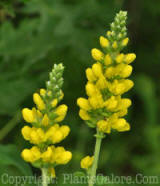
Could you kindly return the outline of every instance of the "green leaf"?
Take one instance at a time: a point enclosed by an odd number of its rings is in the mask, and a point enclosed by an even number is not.
[[[26,163],[24,162],[20,156],[20,152],[15,145],[0,145],[0,165],[13,166],[17,168],[23,175],[27,176],[31,176],[32,174],[32,172],[30,166]]]

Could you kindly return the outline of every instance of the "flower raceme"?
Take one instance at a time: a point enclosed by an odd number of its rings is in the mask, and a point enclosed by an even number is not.
[[[63,121],[66,115],[68,107],[63,104],[58,106],[58,104],[63,98],[63,93],[61,89],[63,82],[62,74],[64,68],[62,64],[58,64],[60,65],[55,65],[50,75],[50,79],[46,85],[46,89],[40,89],[40,93],[33,93],[33,100],[36,106],[31,109],[25,108],[22,110],[22,114],[25,121],[31,125],[29,126],[27,125],[22,128],[22,134],[25,140],[29,141],[30,143],[35,145],[30,149],[24,149],[22,152],[22,156],[25,161],[32,163],[33,166],[40,168],[47,167],[48,169],[48,173],[55,177],[55,172],[54,167],[61,164],[66,164],[70,161],[72,157],[72,153],[66,150],[60,146],[56,147],[55,145],[63,140],[68,136],[70,132],[70,128],[66,125],[60,125],[59,122]]]
[[[108,135],[113,130],[120,132],[122,132],[130,130],[130,126],[128,122],[123,117],[128,113],[128,109],[131,105],[131,100],[127,98],[124,98],[121,96],[132,88],[134,84],[132,80],[128,79],[131,74],[133,69],[131,63],[135,60],[136,56],[134,53],[125,54],[121,52],[124,47],[126,47],[129,41],[126,31],[126,22],[127,12],[120,11],[116,16],[114,21],[111,25],[111,30],[107,31],[106,36],[100,36],[100,39],[99,39],[102,50],[94,48],[91,51],[92,58],[96,61],[91,67],[86,69],[86,76],[88,81],[85,88],[88,98],[78,98],[77,103],[80,108],[79,114],[82,119],[86,122],[89,127],[95,128],[102,134],[101,137],[107,133]],[[81,167],[84,168],[83,163],[81,163]]]
[[[85,120],[88,125],[94,127],[98,127],[98,129],[104,133],[111,133],[111,129],[114,129],[120,132],[126,131],[130,129],[130,126],[126,120],[121,117],[126,115],[131,104],[131,100],[127,98],[122,98],[122,94],[123,94],[130,90],[134,85],[133,81],[128,79],[132,72],[132,67],[130,64],[135,60],[136,56],[134,53],[130,53],[126,54],[120,52],[128,43],[129,40],[126,36],[126,32],[125,21],[126,13],[122,12],[117,15],[114,22],[111,25],[111,31],[107,31],[106,37],[100,36],[100,44],[102,48],[103,52],[100,50],[95,48],[91,50],[92,57],[96,61],[91,68],[86,68],[86,76],[88,81],[86,85],[86,92],[89,99],[83,98],[78,98],[77,103],[80,108],[79,114],[82,119]]]

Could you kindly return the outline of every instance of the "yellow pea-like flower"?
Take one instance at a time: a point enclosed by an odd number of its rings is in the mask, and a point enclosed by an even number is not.
[[[88,113],[86,113],[88,112],[82,109],[80,109],[79,114],[80,117],[84,120],[90,120],[90,117]]]
[[[37,146],[33,146],[30,150],[30,151],[33,156],[34,161],[36,161],[40,159],[41,157],[41,153],[38,147]]]
[[[102,96],[103,95],[96,95],[94,96],[93,96],[89,98],[89,102],[93,109],[103,108],[102,107],[104,106],[104,102]]]
[[[133,62],[136,58],[136,55],[134,53],[130,53],[126,55],[124,60],[125,60],[126,63],[129,64]]]
[[[131,65],[123,64],[119,64],[119,66],[118,64],[116,68],[117,74],[118,75],[122,78],[126,78],[130,76],[132,72],[132,68],[133,69]]]
[[[88,96],[92,96],[98,94],[99,92],[95,85],[89,82],[88,82],[86,86],[86,92]]]
[[[67,105],[63,104],[63,105],[58,106],[55,111],[55,112],[58,116],[55,120],[55,122],[59,122],[63,120],[65,117],[68,109]]]
[[[29,140],[30,140],[30,134],[32,130],[29,126],[24,126],[21,131],[24,138],[24,139]]]
[[[80,163],[81,164],[81,168],[88,170],[92,165],[93,163],[94,157],[92,156],[93,157],[87,156],[83,158]]]
[[[95,76],[99,78],[100,77],[102,76],[102,67],[100,63],[96,63],[92,65],[92,70]]]
[[[112,59],[110,55],[108,53],[106,56],[105,54],[104,61],[105,65],[107,66],[112,64]]]
[[[42,125],[44,126],[48,126],[49,124],[49,119],[47,115],[48,114],[45,114],[42,120]]]
[[[39,110],[44,110],[45,109],[45,105],[42,99],[38,93],[34,93],[33,96],[33,100],[34,102],[37,106]]]
[[[44,89],[40,89],[40,94],[41,96],[45,96],[46,94],[46,90]]]
[[[89,81],[94,82],[92,81],[96,81],[97,78],[96,77],[93,72],[91,68],[87,68],[86,71],[86,76],[88,80]]]
[[[106,35],[109,36],[111,35],[111,31],[107,31]]]
[[[25,108],[22,110],[22,114],[25,121],[29,123],[32,123],[36,121],[36,119],[32,111],[33,110],[27,109],[29,108]]]
[[[105,89],[108,88],[108,82],[107,82],[105,77],[102,75],[103,76],[99,77],[98,81],[96,83],[96,87],[101,90],[101,89]],[[97,92],[97,94],[98,94],[98,93]]]
[[[59,128],[58,131],[57,129],[51,139],[52,143],[55,144],[61,142],[64,138],[63,139],[63,134],[61,130]]]
[[[64,152],[60,154],[60,156],[56,159],[56,163],[59,164],[66,164],[70,161],[72,157],[72,153],[68,151],[64,151]]]
[[[116,58],[116,62],[118,63],[122,63],[124,59],[124,54],[122,53],[120,54],[118,54]]]
[[[70,128],[66,125],[64,125],[60,127],[60,130],[63,135],[63,139],[67,137],[68,136],[70,132]]]
[[[34,162],[34,158],[30,150],[28,149],[24,149],[21,154],[22,157],[25,161],[30,162]]]
[[[117,49],[118,47],[118,45],[116,41],[114,41],[112,45],[113,49]]]
[[[91,109],[91,107],[88,100],[84,98],[78,98],[77,103],[78,106],[84,110],[86,110],[86,111]]]
[[[58,103],[58,100],[57,99],[53,99],[51,103],[52,107],[56,107]]]
[[[42,153],[42,155],[41,156],[43,161],[46,162],[50,162],[51,158],[53,153],[51,147],[48,147],[46,151]]]
[[[110,133],[111,131],[111,127],[108,121],[104,120],[100,120],[97,122],[97,126],[99,130],[100,131],[106,133]]]
[[[99,50],[95,48],[91,50],[91,54],[93,58],[94,59],[98,61],[104,60],[103,59],[104,54]]]
[[[39,136],[38,135],[36,131],[34,130],[32,130],[30,135],[31,139],[30,142],[34,144],[39,144],[40,142]]]
[[[110,79],[111,78],[115,76],[116,74],[116,68],[111,66],[112,67],[108,67],[105,72],[105,77]]]
[[[118,108],[116,109],[120,110],[124,110],[131,106],[132,103],[130,99],[124,98],[122,99],[120,99],[118,104]]]
[[[125,85],[125,92],[126,92],[131,89],[134,85],[133,81],[128,79],[122,81]]]
[[[130,126],[126,121],[125,119],[121,118],[120,119],[116,119],[118,120],[112,125],[112,128],[118,130],[120,132],[126,131],[130,130]]]
[[[122,42],[122,46],[126,46],[128,44],[129,40],[129,38],[125,38]]]
[[[117,108],[118,102],[118,101],[115,96],[110,96],[112,97],[108,99],[104,104],[105,105],[107,110],[112,111],[113,111]]]
[[[109,46],[109,42],[108,39],[102,36],[100,36],[100,44],[102,47],[107,48]]]

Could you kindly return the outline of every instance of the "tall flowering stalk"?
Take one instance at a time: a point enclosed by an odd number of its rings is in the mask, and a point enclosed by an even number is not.
[[[100,44],[103,50],[101,51],[95,48],[91,50],[92,57],[96,61],[91,68],[86,68],[86,74],[88,81],[86,85],[86,92],[89,99],[81,98],[77,99],[77,103],[80,108],[79,115],[86,123],[90,127],[95,128],[97,132],[95,136],[96,138],[96,142],[94,156],[87,156],[81,160],[81,167],[87,170],[87,172],[90,178],[89,181],[89,186],[93,186],[96,174],[102,138],[103,138],[113,130],[120,132],[122,132],[130,130],[130,126],[128,122],[123,118],[127,113],[128,109],[131,105],[131,100],[127,98],[122,98],[122,94],[128,91],[132,88],[134,84],[132,80],[126,79],[131,75],[132,71],[132,67],[130,64],[135,60],[136,56],[134,53],[129,53],[127,54],[121,53],[122,49],[127,45],[129,40],[127,36],[126,21],[127,16],[127,12],[121,10],[115,17],[114,21],[111,25],[111,29],[107,32],[105,37],[101,36],[100,39]]]
[[[64,68],[62,64],[57,65],[55,64],[53,69],[49,76],[49,80],[46,84],[46,89],[40,89],[40,93],[33,93],[33,100],[36,106],[31,109],[25,108],[22,110],[22,114],[25,121],[31,125],[29,126],[27,125],[22,128],[22,134],[25,140],[29,141],[34,146],[30,149],[24,149],[21,154],[24,160],[30,163],[34,166],[42,170],[42,182],[43,186],[48,186],[48,177],[55,177],[55,169],[54,169],[57,165],[66,164],[70,161],[72,157],[72,153],[66,150],[61,146],[54,146],[63,140],[69,135],[70,129],[67,125],[59,125],[60,122],[63,121],[67,112],[67,106],[63,104],[58,106],[58,104],[63,98],[63,93],[61,89],[63,84],[63,79],[62,75],[63,75]]]

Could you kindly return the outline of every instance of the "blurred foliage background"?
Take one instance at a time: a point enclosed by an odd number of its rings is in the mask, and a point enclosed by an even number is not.
[[[20,156],[20,151],[30,145],[21,137],[21,129],[24,124],[20,111],[24,107],[33,107],[32,93],[45,86],[45,82],[48,78],[48,73],[51,69],[54,63],[64,62],[65,67],[64,80],[65,78],[64,89],[65,96],[63,102],[69,106],[69,111],[66,120],[63,122],[70,126],[72,131],[69,137],[62,143],[65,147],[73,152],[73,159],[71,163],[66,166],[59,167],[57,171],[58,177],[64,173],[72,173],[80,169],[79,163],[81,158],[85,155],[93,153],[95,140],[93,139],[94,130],[88,128],[78,116],[78,108],[76,105],[76,98],[86,95],[84,87],[86,82],[85,73],[85,69],[93,63],[90,53],[91,48],[100,46],[98,40],[100,35],[104,35],[115,15],[120,9],[128,11],[128,31],[130,39],[129,47],[125,52],[135,52],[137,56],[132,77],[135,83],[134,89],[131,90],[127,96],[132,99],[133,105],[129,110],[128,120],[131,124],[132,128],[131,132],[121,133],[114,133],[106,137],[103,142],[98,172],[107,175],[130,175],[134,177],[138,172],[144,175],[160,175],[160,123],[158,115],[160,104],[160,75],[159,71],[160,67],[160,28],[159,24],[160,16],[160,1],[152,0],[79,0],[5,0],[7,1],[0,0],[0,138],[1,142],[0,149],[0,175],[6,173],[9,175],[40,175],[39,171],[23,161]],[[59,178],[57,185],[62,185],[61,179]],[[0,185],[4,185],[1,180]]]

